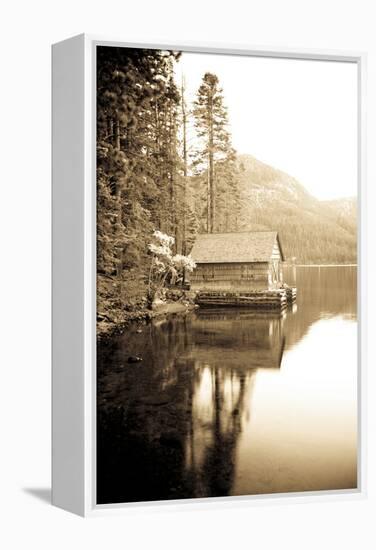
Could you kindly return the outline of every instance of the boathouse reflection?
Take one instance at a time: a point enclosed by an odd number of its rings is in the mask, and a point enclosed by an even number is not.
[[[142,335],[131,333],[119,339],[116,349],[111,351],[111,362],[117,361],[118,367],[100,377],[98,400],[98,503],[218,496],[230,495],[234,477],[237,444],[244,424],[252,414],[252,392],[257,370],[261,368],[280,368],[284,348],[283,317],[235,310],[207,310],[185,317],[149,324]],[[128,354],[137,352],[142,344],[144,361],[137,367],[124,363]]]

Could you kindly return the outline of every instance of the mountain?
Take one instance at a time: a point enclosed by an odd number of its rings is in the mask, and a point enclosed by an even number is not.
[[[238,155],[240,189],[242,202],[241,226],[243,230],[275,230],[279,232],[286,259],[296,258],[297,263],[356,263],[357,255],[357,198],[347,198],[328,201],[321,201],[310,195],[296,179],[274,168],[263,163],[249,155]]]
[[[334,200],[329,201],[325,201],[325,204],[334,210],[338,224],[348,230],[352,232],[357,232],[357,199],[354,197],[350,197],[348,198],[342,198]]]

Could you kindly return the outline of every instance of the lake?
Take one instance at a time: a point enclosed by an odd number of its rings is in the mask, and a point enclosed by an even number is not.
[[[321,267],[285,267],[285,281],[298,287],[298,303],[283,315],[260,313],[244,309],[202,309],[188,314],[156,319],[150,324],[134,326],[124,334],[113,339],[111,345],[98,349],[97,426],[97,500],[98,504],[187,498],[261,494],[357,488],[357,312],[356,267]],[[138,363],[127,363],[129,355],[140,355],[144,361]]]

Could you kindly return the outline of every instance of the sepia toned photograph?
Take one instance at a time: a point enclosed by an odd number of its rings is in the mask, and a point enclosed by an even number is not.
[[[96,46],[96,158],[97,280],[96,480],[97,504],[103,504],[352,490],[358,487],[358,330],[357,322],[358,100],[357,64],[353,62],[297,59],[107,46]]]

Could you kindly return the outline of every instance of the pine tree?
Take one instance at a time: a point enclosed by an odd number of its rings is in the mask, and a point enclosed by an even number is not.
[[[182,254],[185,255],[187,251],[187,212],[188,208],[187,203],[187,193],[188,171],[188,158],[187,135],[188,114],[185,96],[185,77],[183,76],[181,84],[181,114],[182,136],[182,153],[183,175],[183,180],[182,185],[183,189],[182,198],[183,208],[182,231]]]
[[[221,213],[226,207],[226,202],[229,198],[232,190],[237,184],[234,171],[235,163],[235,152],[231,144],[231,138],[228,128],[228,119],[227,110],[224,105],[223,94],[217,75],[206,73],[198,90],[196,99],[194,103],[193,112],[199,145],[196,151],[193,162],[196,174],[200,176],[199,182],[206,178],[206,200],[204,199],[206,218],[206,230],[211,233],[220,229],[220,221]],[[198,190],[199,202],[203,199],[202,187]],[[222,209],[219,197],[223,193],[229,197],[222,197]]]

